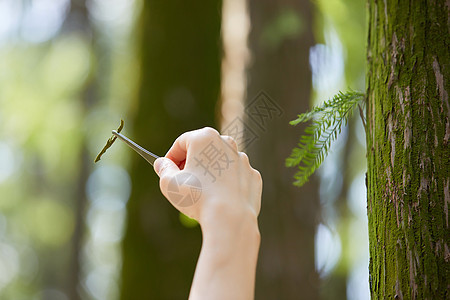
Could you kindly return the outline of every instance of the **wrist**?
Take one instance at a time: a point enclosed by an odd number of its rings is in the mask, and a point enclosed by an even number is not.
[[[248,214],[244,212],[240,215],[235,212],[227,217],[220,215],[216,215],[217,219],[211,219],[205,220],[200,224],[202,229],[203,237],[203,241],[202,248],[191,292],[191,299],[254,299],[254,294],[255,276],[257,260],[260,242],[260,236],[257,221],[255,214]],[[199,282],[205,283],[203,286]],[[228,210],[224,213],[229,214]]]
[[[260,243],[260,234],[256,215],[249,210],[248,212],[231,213],[228,211],[218,215],[214,218],[209,218],[200,224],[201,226],[203,237],[203,245],[208,248],[214,248],[220,253],[223,258],[227,259],[229,255],[233,255],[238,252],[241,256],[245,253],[257,255]]]
[[[216,235],[217,232],[221,232],[228,231],[235,234],[242,231],[242,233],[255,234],[259,235],[257,215],[252,208],[248,205],[231,201],[211,201],[212,205],[204,206],[198,220],[202,229],[203,235],[207,235],[210,233]]]

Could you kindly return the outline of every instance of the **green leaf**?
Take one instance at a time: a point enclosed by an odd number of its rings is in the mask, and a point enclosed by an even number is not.
[[[307,182],[309,178],[322,163],[328,154],[331,144],[338,136],[341,131],[342,124],[346,125],[351,114],[357,105],[365,99],[363,93],[350,90],[345,93],[339,92],[332,98],[324,102],[322,105],[314,107],[311,111],[298,115],[298,118],[288,123],[294,126],[312,120],[311,124],[305,129],[305,135],[300,136],[298,147],[294,148],[290,156],[286,159],[285,163],[287,167],[297,167],[298,171],[294,177],[294,185],[301,186]]]

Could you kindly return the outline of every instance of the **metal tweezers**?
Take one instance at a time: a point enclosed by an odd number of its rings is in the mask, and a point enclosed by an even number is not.
[[[154,162],[159,156],[156,155],[147,150],[134,142],[125,136],[119,133],[115,130],[112,130],[112,134],[127,144],[128,146],[134,150],[140,155],[153,166]]]

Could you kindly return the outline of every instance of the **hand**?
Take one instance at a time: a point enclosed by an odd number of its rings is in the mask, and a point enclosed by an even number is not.
[[[157,159],[154,165],[156,173],[160,176],[160,188],[165,197],[180,211],[186,215],[197,220],[202,225],[218,218],[238,217],[243,214],[251,214],[256,218],[260,212],[262,181],[260,173],[251,167],[247,155],[242,152],[238,152],[236,142],[230,136],[222,136],[215,130],[210,127],[183,133],[174,143],[164,158]]]
[[[200,223],[203,235],[203,243],[190,294],[189,300],[210,299],[253,299],[257,258],[260,241],[257,219],[260,209],[261,202],[262,180],[260,174],[250,166],[247,155],[237,150],[236,142],[230,137],[221,135],[213,128],[204,128],[182,134],[175,142],[164,158],[158,158],[154,165],[156,173],[160,176],[160,187],[163,194],[177,209]]]

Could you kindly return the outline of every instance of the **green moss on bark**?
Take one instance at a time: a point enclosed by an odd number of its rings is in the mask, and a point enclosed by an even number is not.
[[[448,92],[449,64],[449,44],[448,9],[444,1],[381,1],[369,0],[368,11],[367,82],[367,147],[368,171],[367,175],[370,257],[370,288],[373,299],[444,299],[449,297],[449,235],[448,218],[450,153],[448,142],[450,134]]]

